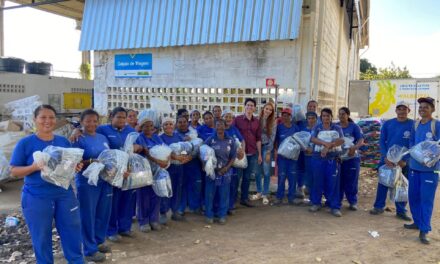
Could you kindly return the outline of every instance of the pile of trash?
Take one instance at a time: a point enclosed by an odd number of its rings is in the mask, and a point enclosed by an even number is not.
[[[361,158],[361,166],[365,167],[376,168],[380,161],[380,142],[379,144],[380,136],[380,132],[382,124],[381,120],[376,118],[369,118],[367,119],[363,119],[358,122],[358,124],[362,130],[363,134],[364,134],[365,144],[361,149],[362,153]]]

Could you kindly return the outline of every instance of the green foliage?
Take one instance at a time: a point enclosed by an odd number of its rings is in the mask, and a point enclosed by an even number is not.
[[[80,74],[81,78],[88,80],[90,80],[92,79],[91,74],[91,67],[90,63],[82,63],[79,69],[80,70]]]
[[[377,68],[371,63],[370,63],[368,59],[361,59],[360,62],[360,72],[362,73],[366,73],[369,69],[371,73],[377,74]]]
[[[391,66],[384,68],[379,68],[378,72],[376,74],[371,68],[367,69],[365,73],[361,72],[360,77],[361,80],[376,80],[397,79],[401,79],[412,78],[406,66],[402,68],[398,67],[397,67],[392,63],[391,62]]]

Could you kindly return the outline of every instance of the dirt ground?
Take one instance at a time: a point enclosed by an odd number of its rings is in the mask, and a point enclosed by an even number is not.
[[[405,222],[396,218],[393,205],[389,202],[390,210],[379,216],[372,216],[368,212],[372,205],[375,196],[376,178],[364,170],[361,177],[359,193],[359,211],[355,212],[348,211],[345,204],[342,212],[344,217],[338,218],[331,215],[324,209],[316,213],[309,213],[306,206],[263,206],[260,202],[256,202],[257,208],[239,208],[236,215],[229,217],[226,225],[222,226],[215,224],[209,226],[205,224],[202,216],[187,214],[187,222],[169,222],[162,231],[145,234],[135,231],[135,238],[124,238],[122,242],[112,244],[113,253],[107,255],[107,263],[261,263],[381,263],[440,263],[440,216],[439,195],[437,199],[432,224],[434,231],[430,233],[431,245],[422,245],[418,240],[418,232],[402,228]],[[380,236],[374,239],[367,231],[377,231]],[[7,190],[0,194],[0,200],[3,204],[2,195],[7,194]],[[137,223],[132,228],[137,231]]]

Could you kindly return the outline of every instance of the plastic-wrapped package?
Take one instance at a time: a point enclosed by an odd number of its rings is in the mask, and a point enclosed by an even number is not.
[[[240,159],[236,158],[233,163],[233,167],[243,169],[247,168],[248,164],[247,160],[247,156],[245,154],[242,159]],[[242,148],[242,145],[240,141],[236,138],[235,140],[236,148],[237,150]]]
[[[5,109],[7,113],[11,114],[13,121],[19,121],[23,123],[23,128],[25,131],[32,130],[34,126],[33,116],[33,112],[38,106],[42,104],[38,95],[32,96],[12,101],[4,105]]]
[[[203,145],[203,140],[199,138],[194,138],[196,139],[193,139],[189,142],[192,144],[193,148],[192,153],[190,153],[194,156],[193,157],[198,155],[199,153],[200,146]]]
[[[152,120],[153,122],[154,127],[160,127],[161,123],[160,119],[160,115],[155,110],[151,109],[145,109],[138,114],[138,119],[139,123],[141,123],[146,119]]]
[[[149,151],[150,155],[156,159],[163,161],[167,161],[169,158],[172,152],[172,149],[168,146],[164,144],[160,144],[162,145],[156,145],[152,147]]]
[[[0,151],[0,182],[5,180],[9,178],[10,172],[10,167],[7,159],[1,150]]]
[[[408,153],[408,149],[405,147],[397,145],[392,145],[388,150],[387,155],[387,159],[391,162],[395,164],[397,164],[403,157],[405,155]]]
[[[189,133],[187,135],[190,139],[191,140],[198,139],[198,135],[197,130],[191,129],[189,129]]]
[[[301,121],[306,119],[305,116],[305,115],[302,110],[302,106],[300,105],[294,105],[292,108],[292,117],[294,122],[296,122]]]
[[[128,134],[125,141],[123,149],[126,153],[130,154],[134,153],[134,146],[133,146],[135,142],[139,136],[139,133],[135,132],[132,132]]]
[[[172,187],[170,176],[167,170],[164,169],[159,167],[155,172],[153,179],[153,184],[152,186],[153,190],[157,196],[169,198],[173,196]]]
[[[400,174],[397,181],[396,182],[394,198],[395,203],[396,202],[408,202],[408,191],[409,187],[408,180],[402,175],[404,174]]]
[[[90,185],[97,186],[99,178],[100,172],[104,169],[105,165],[103,163],[97,162],[92,162],[83,173],[82,175],[86,178],[88,178],[88,184]]]
[[[171,105],[167,100],[160,98],[150,98],[151,109],[155,110],[159,115],[168,114],[172,113],[173,111]]]
[[[332,142],[340,137],[338,132],[333,130],[328,130],[330,131],[320,131],[317,137],[319,139],[326,142]],[[342,152],[342,148],[343,147],[339,146],[329,150],[329,152],[337,152],[341,153]],[[315,151],[317,152],[321,152],[321,151],[324,147],[325,146],[319,145],[315,145]]]
[[[300,146],[302,150],[306,150],[309,146],[311,137],[311,135],[309,132],[305,131],[302,131],[294,133],[293,137]]]
[[[344,137],[344,144],[342,146],[342,150],[341,159],[344,160],[348,160],[353,158],[357,155],[356,154],[353,156],[352,157],[348,156],[348,152],[350,148],[354,146],[354,142],[353,144],[354,138],[350,137]]]
[[[282,141],[278,149],[277,153],[285,158],[293,160],[298,160],[300,153],[301,148],[299,144],[295,141],[293,137],[289,136]]]
[[[77,164],[81,162],[84,150],[77,148],[67,148],[52,146],[48,146],[42,151],[37,151],[33,153],[33,157],[35,162],[44,164],[41,174],[42,179],[48,182],[61,187],[65,189],[68,189],[75,175],[75,171]]]
[[[193,150],[193,145],[189,142],[185,141],[183,142],[179,142],[170,144],[169,147],[171,148],[173,153],[177,155],[186,155],[191,154]],[[176,160],[171,160],[171,163],[174,164],[181,164],[181,162]]]
[[[134,189],[154,184],[153,183],[153,177],[152,172],[149,161],[145,158],[137,154],[130,154],[128,161],[128,167],[129,175],[124,181],[122,187],[123,191],[124,190]]]
[[[398,166],[391,168],[386,165],[381,165],[383,166],[379,167],[378,179],[379,183],[385,186],[390,188],[394,188],[396,180],[397,174],[398,176],[400,172],[401,174],[401,168]]]
[[[215,155],[215,151],[209,146],[205,144],[200,147],[200,159],[202,160],[204,168],[206,174],[210,179],[215,180],[215,169],[217,166],[217,160]]]
[[[440,157],[440,147],[439,142],[433,141],[424,141],[419,143],[410,149],[409,152],[412,158],[413,158],[418,162],[428,167],[433,167],[439,161]]]

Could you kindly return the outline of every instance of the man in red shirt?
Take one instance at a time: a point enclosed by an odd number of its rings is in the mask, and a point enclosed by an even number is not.
[[[247,207],[254,207],[249,202],[249,188],[251,175],[256,175],[258,167],[258,164],[262,164],[261,147],[261,130],[260,123],[257,117],[253,115],[256,109],[256,101],[250,97],[245,100],[245,113],[242,115],[236,117],[234,121],[234,125],[238,128],[245,141],[245,152],[247,156],[248,163],[248,167],[243,170],[243,177],[241,185],[241,197],[240,204],[241,204]]]

